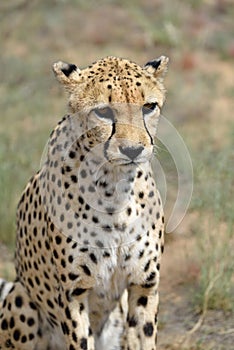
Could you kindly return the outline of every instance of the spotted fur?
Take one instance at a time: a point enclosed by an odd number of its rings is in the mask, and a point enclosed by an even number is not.
[[[162,203],[154,180],[150,162],[153,153],[154,141],[160,112],[165,96],[163,78],[167,68],[168,59],[162,56],[142,67],[125,59],[107,57],[82,70],[73,64],[58,62],[52,67],[58,80],[68,92],[69,113],[58,124],[50,135],[47,156],[41,169],[28,183],[19,202],[17,213],[16,272],[17,278],[5,295],[0,313],[0,349],[33,350],[121,350],[156,350],[158,303],[158,291],[161,255],[163,251],[163,239],[164,221]]]

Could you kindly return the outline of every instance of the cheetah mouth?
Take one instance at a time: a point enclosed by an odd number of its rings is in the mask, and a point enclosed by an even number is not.
[[[131,160],[133,159],[120,158],[117,158],[109,160],[110,163],[114,165],[123,166],[138,166],[139,164],[143,164],[149,161],[149,159],[143,158],[137,159]]]

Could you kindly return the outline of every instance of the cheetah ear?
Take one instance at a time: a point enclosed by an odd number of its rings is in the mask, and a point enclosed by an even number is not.
[[[76,84],[80,81],[80,70],[76,65],[67,63],[65,62],[59,61],[55,63],[54,63],[52,67],[55,75],[58,81],[69,91],[71,91]]]
[[[167,73],[168,67],[169,58],[165,56],[161,56],[158,58],[153,60],[146,63],[144,67],[146,71],[155,76],[158,80],[163,81],[165,74]]]

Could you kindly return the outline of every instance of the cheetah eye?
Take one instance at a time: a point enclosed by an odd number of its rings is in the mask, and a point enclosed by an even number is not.
[[[153,102],[151,103],[147,103],[143,105],[142,109],[143,115],[146,115],[151,113],[155,110],[158,105],[158,103],[157,102]]]
[[[104,107],[102,108],[98,108],[94,109],[95,114],[100,118],[105,119],[109,121],[114,122],[114,115],[113,110],[109,107]]]

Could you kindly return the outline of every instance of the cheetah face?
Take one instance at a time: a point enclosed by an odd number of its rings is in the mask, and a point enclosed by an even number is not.
[[[167,68],[168,58],[162,56],[159,58],[149,62],[142,68],[134,63],[127,60],[113,57],[108,57],[97,62],[85,69],[81,70],[74,65],[61,62],[55,63],[53,67],[55,73],[58,79],[69,93],[69,107],[72,114],[80,123],[80,129],[78,134],[85,135],[85,139],[89,140],[88,148],[91,148],[97,159],[101,154],[110,164],[121,166],[131,166],[147,162],[151,158],[153,149],[155,136],[161,108],[164,102],[165,96],[165,91],[163,85],[163,78]]]
[[[117,103],[109,104],[100,104],[90,111],[88,118],[88,124],[89,134],[92,134],[92,140],[96,140],[95,144],[99,154],[103,154],[106,160],[114,165],[122,166],[123,165],[135,165],[146,162],[151,158],[156,130],[160,112],[160,110],[156,102],[151,102],[153,103],[141,106],[134,104]]]

